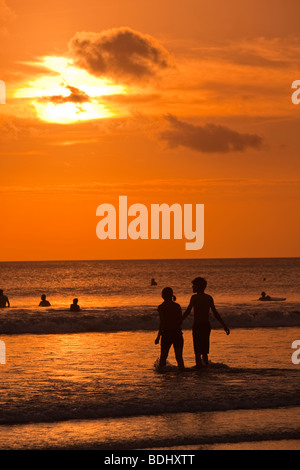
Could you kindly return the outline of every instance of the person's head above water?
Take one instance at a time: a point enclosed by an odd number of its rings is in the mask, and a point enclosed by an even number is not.
[[[204,278],[200,277],[196,277],[192,282],[193,291],[196,292],[204,292],[205,289],[207,285],[207,281]]]
[[[78,298],[74,298],[73,300],[73,304],[78,304]]]
[[[263,291],[261,294],[261,297],[265,297],[266,295],[265,291],[264,293]]]
[[[162,291],[162,297],[165,301],[169,301],[174,300],[175,302],[176,298],[175,295],[173,293],[173,289],[169,287],[165,287]]]
[[[42,301],[46,300],[46,296],[47,295],[43,294],[42,293],[41,298]]]

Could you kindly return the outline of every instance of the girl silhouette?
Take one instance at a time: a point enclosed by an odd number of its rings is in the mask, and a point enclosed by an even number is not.
[[[184,342],[181,328],[182,320],[182,310],[180,305],[175,302],[176,298],[171,287],[167,287],[162,290],[162,297],[165,301],[157,307],[160,317],[160,325],[158,334],[154,344],[159,344],[160,339],[161,337],[161,352],[159,364],[160,369],[166,366],[166,362],[170,348],[173,345],[179,370],[184,370],[184,364],[182,355]]]

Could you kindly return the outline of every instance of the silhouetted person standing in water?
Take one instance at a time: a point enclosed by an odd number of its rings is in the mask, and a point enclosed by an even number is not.
[[[166,366],[166,362],[170,348],[173,345],[179,370],[184,370],[184,364],[182,355],[184,342],[181,328],[182,320],[182,313],[181,306],[175,302],[176,298],[173,294],[173,290],[169,287],[165,287],[162,292],[163,303],[158,306],[158,310],[160,317],[160,325],[158,334],[154,344],[159,344],[160,338],[161,336],[161,352],[159,364],[159,368]]]
[[[205,365],[208,366],[209,343],[211,328],[209,320],[209,311],[211,309],[215,317],[222,325],[227,335],[229,335],[230,331],[223,321],[220,315],[217,311],[215,307],[213,298],[209,295],[204,293],[207,283],[205,279],[201,277],[198,277],[192,281],[194,295],[190,298],[190,303],[183,315],[184,320],[190,313],[193,308],[194,310],[193,341],[197,369],[203,366],[201,356],[202,356]]]
[[[50,302],[47,299],[46,301],[46,296],[44,293],[41,297],[41,301],[39,305],[39,306],[46,307],[51,306]]]
[[[78,300],[76,297],[74,300],[73,298],[73,302],[70,306],[70,310],[76,312],[80,311],[80,306],[78,304]]]
[[[3,290],[1,288],[0,293],[0,308],[10,307],[10,303],[8,298],[7,296],[3,294]]]

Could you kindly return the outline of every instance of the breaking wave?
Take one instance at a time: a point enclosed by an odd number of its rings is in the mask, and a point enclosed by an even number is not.
[[[85,309],[78,313],[70,312],[69,310],[49,308],[43,310],[35,308],[24,309],[20,308],[5,309],[0,314],[0,334],[5,335],[28,334],[58,334],[94,332],[107,332],[149,330],[157,330],[159,321],[158,314],[155,307],[151,306],[127,307],[97,308]],[[296,304],[279,308],[262,308],[251,305],[240,305],[223,307],[220,312],[226,323],[231,328],[251,328],[284,327],[295,327],[300,326],[300,312]],[[193,319],[192,315],[183,323],[183,329],[191,328]],[[212,316],[211,321],[213,328],[219,328],[218,324]]]

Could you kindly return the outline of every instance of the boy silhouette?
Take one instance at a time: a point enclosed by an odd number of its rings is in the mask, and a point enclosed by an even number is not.
[[[222,325],[227,335],[230,335],[230,330],[225,324],[215,307],[213,298],[204,292],[208,282],[203,277],[197,277],[192,282],[192,287],[195,294],[191,297],[189,305],[183,315],[183,320],[189,315],[192,309],[194,309],[193,340],[196,364],[196,368],[200,368],[203,366],[201,356],[202,356],[205,365],[208,366],[209,343],[211,328],[209,320],[209,313],[211,309],[215,317]]]

